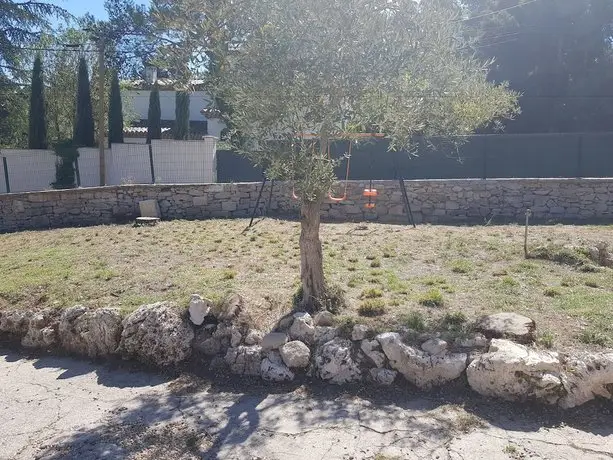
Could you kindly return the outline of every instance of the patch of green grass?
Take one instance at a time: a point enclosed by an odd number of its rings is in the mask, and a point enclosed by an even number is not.
[[[421,312],[417,311],[413,311],[399,315],[399,319],[400,323],[418,332],[424,332],[426,329],[426,322],[424,316]]]
[[[238,273],[234,270],[224,270],[222,274],[222,280],[231,280],[236,278],[237,274]]]
[[[531,255],[533,258],[551,261],[561,264],[572,266],[579,266],[590,263],[589,254],[587,251],[582,248],[570,248],[552,245],[540,247],[535,249]]]
[[[383,297],[383,292],[381,289],[375,288],[365,289],[361,294],[361,298],[366,299],[372,299],[379,298]]]
[[[555,336],[550,332],[547,331],[540,334],[537,339],[537,343],[542,346],[549,349],[552,349],[554,345]]]
[[[451,268],[452,272],[460,274],[465,274],[470,273],[473,269],[473,264],[469,260],[463,259],[459,259],[461,260],[456,260],[451,263]]]
[[[578,340],[585,344],[593,345],[597,345],[603,347],[610,347],[613,343],[611,336],[604,333],[598,330],[592,329],[587,329],[578,334]]]
[[[423,294],[419,297],[418,302],[422,305],[429,307],[442,307],[444,304],[444,300],[443,295],[439,289],[435,288]]]
[[[360,316],[369,317],[375,317],[384,315],[386,312],[386,305],[384,300],[380,298],[376,298],[374,299],[369,299],[362,302],[358,308],[358,312]]]
[[[374,268],[378,268],[381,267],[381,263],[380,260],[376,259],[371,261],[370,267]]]
[[[562,291],[558,288],[554,287],[548,287],[550,288],[546,288],[543,293],[546,297],[557,297],[561,295],[562,295]]]
[[[404,281],[400,279],[396,273],[392,271],[385,272],[385,286],[388,291],[403,294],[408,294],[410,290],[409,285]]]
[[[427,277],[422,280],[423,285],[430,286],[442,285],[447,283],[446,279],[442,277]]]
[[[467,316],[462,312],[450,312],[446,313],[442,319],[442,324],[445,326],[460,326],[466,323],[468,320]]]
[[[372,261],[376,260],[377,257],[374,255],[370,254],[366,256],[366,259],[370,261]]]
[[[585,283],[586,286],[592,288],[598,288],[600,287],[598,282],[594,280],[586,280]]]

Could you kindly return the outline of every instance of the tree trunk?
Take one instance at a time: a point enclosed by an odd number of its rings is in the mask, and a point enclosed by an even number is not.
[[[301,278],[303,295],[301,303],[301,307],[310,311],[314,311],[320,308],[325,295],[325,283],[323,269],[322,244],[319,238],[321,199],[314,202],[304,202],[301,206],[301,230],[300,241],[301,263]]]

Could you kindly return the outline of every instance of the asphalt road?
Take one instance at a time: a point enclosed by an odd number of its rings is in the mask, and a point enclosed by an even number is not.
[[[555,410],[481,400],[475,396],[422,395],[405,389],[391,389],[371,398],[368,388],[351,393],[340,390],[316,390],[300,385],[269,390],[254,382],[238,382],[238,386],[215,383],[188,376],[174,379],[120,365],[96,364],[70,358],[49,356],[27,357],[19,352],[0,350],[0,458],[5,459],[210,459],[417,459],[607,459],[613,459],[613,404],[593,404],[576,411],[563,413]]]

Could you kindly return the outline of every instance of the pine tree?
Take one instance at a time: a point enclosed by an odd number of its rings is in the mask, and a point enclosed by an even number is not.
[[[28,145],[30,149],[47,149],[47,138],[46,109],[44,95],[44,88],[43,77],[42,60],[39,54],[35,59],[32,77],[29,119],[29,136]]]
[[[95,132],[91,98],[89,77],[87,64],[84,58],[81,58],[79,62],[77,95],[75,124],[74,137],[74,142],[75,146],[90,147],[95,147]]]
[[[175,126],[174,140],[187,140],[189,137],[189,119],[190,97],[189,93],[185,91],[176,91]]]
[[[123,112],[121,95],[118,76],[117,72],[115,70],[112,77],[110,93],[109,108],[108,118],[109,122],[109,148],[112,143],[124,143],[123,128]]]
[[[159,89],[156,83],[150,95],[148,114],[148,121],[147,144],[151,143],[151,140],[156,139],[161,139],[161,110],[159,93]]]

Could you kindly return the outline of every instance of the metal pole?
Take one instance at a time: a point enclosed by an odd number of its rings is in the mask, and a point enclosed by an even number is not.
[[[149,143],[148,146],[149,153],[150,167],[152,184],[155,184],[155,174],[153,158],[152,145],[153,144]]]
[[[413,215],[405,185],[404,179],[402,176],[399,178],[399,182],[401,189],[405,205],[409,219],[409,223],[412,224],[413,228],[416,228],[416,226]]]
[[[77,187],[80,187],[81,185],[80,174],[78,158],[79,157],[75,158],[74,164],[76,176],[76,183]]]
[[[106,184],[105,175],[105,109],[105,65],[104,61],[105,55],[105,44],[103,38],[98,38],[98,71],[99,75],[98,88],[99,97],[98,118],[98,133],[99,155],[99,168],[100,186],[104,186]]]
[[[262,183],[256,202],[251,218],[248,228],[252,228],[253,222],[257,213],[258,207],[261,200],[261,199],[265,185],[267,181],[267,178],[265,177]]]
[[[6,192],[9,193],[10,193],[10,189],[9,176],[8,172],[7,161],[6,157],[2,157],[4,171],[4,175],[6,188]]]

